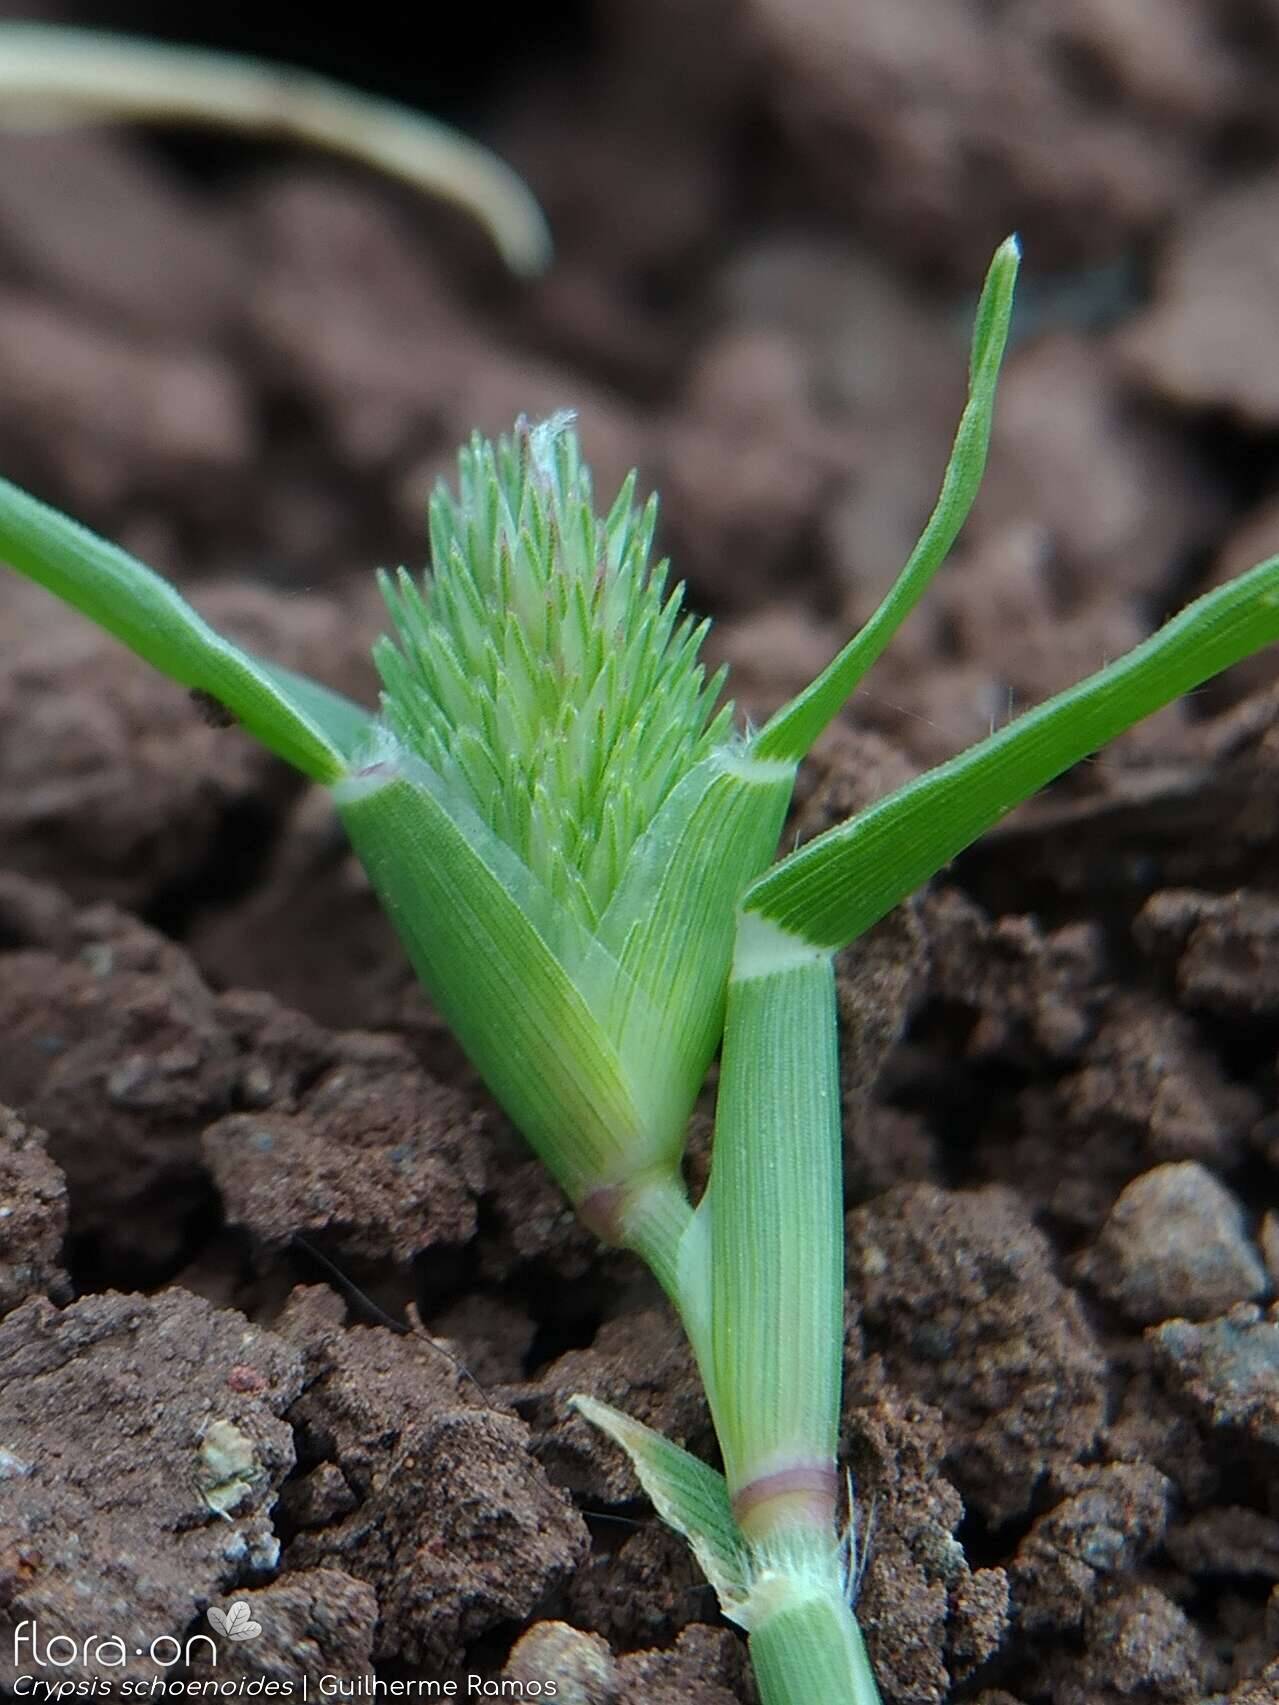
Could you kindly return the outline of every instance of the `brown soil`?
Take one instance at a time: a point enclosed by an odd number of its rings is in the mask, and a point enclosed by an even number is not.
[[[463,226],[351,169],[279,153],[95,135],[0,138],[0,466],[174,575],[209,615],[266,652],[367,698],[375,562],[421,562],[425,492],[469,430],[573,406],[605,495],[632,463],[664,494],[663,536],[756,718],[804,682],[885,588],[931,501],[962,393],[967,313],[993,243],[1016,224],[1027,242],[1025,312],[1002,394],[987,491],[946,576],[806,769],[791,831],[808,837],[1129,645],[1180,601],[1279,546],[1279,15],[1269,2],[994,7],[979,0],[595,0],[586,47],[506,58],[478,124],[533,181],[557,228],[559,263],[543,284],[516,288]],[[0,1688],[13,1683],[11,1630],[189,1641],[211,1607],[244,1600],[264,1634],[168,1669],[170,1676],[498,1678],[594,1705],[731,1705],[755,1698],[742,1648],[681,1544],[657,1525],[623,1459],[564,1405],[591,1390],[709,1456],[715,1443],[685,1345],[647,1275],[582,1231],[485,1095],[413,980],[321,798],[36,590],[2,575],[0,611]],[[1025,809],[846,956],[840,970],[849,1197],[846,1458],[873,1523],[860,1614],[889,1705],[1275,1705],[1279,1695],[1279,657],[1268,654],[1165,713]],[[115,1674],[81,1651],[64,1675]]]

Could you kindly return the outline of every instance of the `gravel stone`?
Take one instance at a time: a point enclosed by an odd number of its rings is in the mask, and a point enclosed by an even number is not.
[[[1268,1290],[1267,1272],[1246,1233],[1242,1207],[1234,1196],[1200,1163],[1188,1161],[1159,1166],[1135,1179],[1121,1193],[1096,1242],[1081,1263],[1081,1273],[1133,1320],[1147,1325],[1177,1317],[1205,1321],[1223,1313],[1235,1303],[1254,1299]]]
[[[1266,1318],[1257,1306],[1243,1303],[1222,1318],[1201,1325],[1182,1320],[1169,1321],[1147,1333],[1168,1379],[1210,1427],[1229,1429],[1272,1451],[1279,1451],[1279,1321],[1273,1312]]]

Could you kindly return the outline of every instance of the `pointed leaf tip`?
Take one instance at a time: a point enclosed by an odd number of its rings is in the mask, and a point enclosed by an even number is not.
[[[912,554],[884,600],[865,625],[812,683],[776,714],[756,737],[753,749],[756,757],[800,760],[840,710],[917,603],[946,558],[970,512],[984,474],[999,375],[1007,343],[1020,257],[1020,243],[1014,234],[1001,244],[989,266],[976,313],[969,360],[969,395],[957,431],[937,502]]]
[[[661,1519],[688,1540],[698,1562],[716,1592],[725,1616],[746,1628],[750,1589],[750,1560],[734,1520],[724,1476],[654,1430],[589,1395],[579,1394],[569,1400],[572,1407],[624,1449],[644,1490]]]

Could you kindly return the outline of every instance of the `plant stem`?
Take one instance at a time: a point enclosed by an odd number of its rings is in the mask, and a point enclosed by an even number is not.
[[[786,940],[750,919],[742,929],[729,990],[710,1199],[713,1366],[705,1370],[729,1487],[748,1540],[764,1539],[775,1524],[797,1518],[797,1502],[811,1505],[799,1518],[806,1523],[818,1516],[815,1500],[822,1502],[827,1534],[833,1536],[843,1328],[843,1241],[840,1116],[833,970],[829,956]],[[794,1496],[802,1483],[811,1488],[808,1499]]]
[[[681,1289],[680,1256],[682,1241],[692,1222],[693,1213],[682,1183],[676,1174],[663,1171],[629,1187],[622,1219],[622,1241],[645,1261],[681,1315],[685,1313],[685,1299]],[[696,1340],[691,1323],[686,1321],[691,1339]]]
[[[779,1593],[776,1607],[769,1606],[752,1625],[749,1647],[763,1705],[880,1705],[880,1694],[858,1624],[838,1581],[830,1589],[799,1593],[791,1589]]]
[[[832,958],[756,918],[741,919],[729,989],[711,1183],[698,1218],[708,1209],[710,1229],[711,1356],[702,1368],[720,1442],[731,1505],[748,1557],[750,1647],[765,1705],[878,1705],[879,1693],[848,1598],[836,1528],[838,1434],[843,1337],[843,1245],[840,1108]]]

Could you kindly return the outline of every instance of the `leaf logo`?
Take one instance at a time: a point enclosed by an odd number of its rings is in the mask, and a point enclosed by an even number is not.
[[[249,1605],[244,1601],[234,1601],[226,1612],[211,1606],[206,1613],[208,1621],[215,1631],[233,1641],[239,1642],[255,1639],[262,1631],[261,1624],[253,1620]]]

